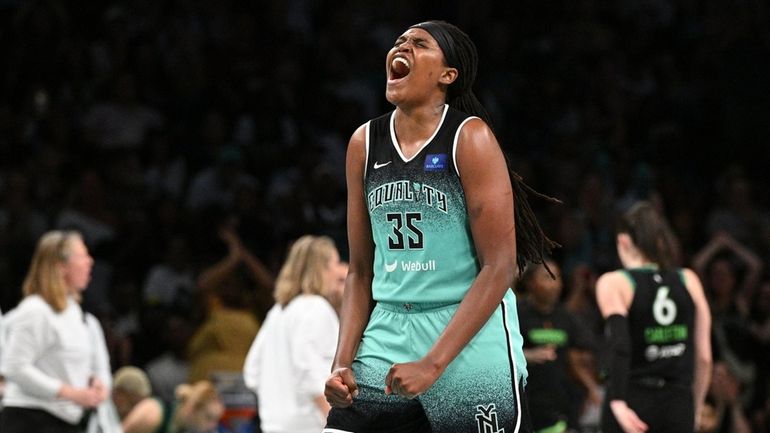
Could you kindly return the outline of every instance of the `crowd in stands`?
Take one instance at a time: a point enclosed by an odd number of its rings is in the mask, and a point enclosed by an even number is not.
[[[670,0],[476,2],[457,1],[218,1],[130,0],[110,2],[66,2],[62,0],[1,0],[0,9],[0,306],[5,313],[20,301],[22,280],[37,240],[49,229],[80,230],[96,263],[82,303],[103,325],[113,371],[130,364],[146,370],[155,396],[171,403],[177,384],[205,379],[213,366],[236,371],[273,302],[272,287],[291,241],[307,233],[330,236],[346,259],[344,158],[348,138],[358,125],[390,109],[384,98],[385,54],[403,28],[424,19],[447,19],[472,34],[482,59],[476,92],[491,112],[495,131],[515,168],[531,186],[564,202],[558,205],[532,198],[547,233],[562,246],[552,254],[563,275],[562,303],[598,339],[603,329],[592,292],[597,275],[620,266],[615,255],[614,223],[617,215],[638,199],[649,199],[667,215],[680,241],[678,260],[699,273],[712,306],[715,368],[709,399],[714,424],[704,432],[770,432],[770,190],[770,79],[770,6],[764,1]]]

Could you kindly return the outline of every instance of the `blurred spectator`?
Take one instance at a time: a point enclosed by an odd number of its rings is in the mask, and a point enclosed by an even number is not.
[[[115,373],[113,383],[112,399],[119,415],[124,433],[144,433],[165,432],[169,418],[169,407],[161,400],[152,396],[152,390],[149,380],[146,375],[141,369],[131,366],[119,368]]]
[[[720,177],[717,187],[720,201],[708,216],[707,221],[708,232],[713,236],[723,231],[739,242],[750,247],[756,247],[755,234],[760,230],[760,213],[756,210],[752,194],[753,185],[739,167],[733,167]]]
[[[766,278],[760,286],[752,302],[751,317],[749,328],[757,344],[753,351],[756,365],[760,366],[755,383],[755,393],[753,401],[750,406],[752,422],[756,433],[770,433],[770,369],[766,368],[770,363],[770,279]]]
[[[230,208],[234,203],[236,191],[241,185],[252,186],[256,185],[257,181],[252,175],[245,172],[242,151],[236,146],[224,146],[219,152],[214,162],[192,176],[185,205],[190,209],[197,210],[211,206],[220,206],[224,208]]]
[[[163,125],[162,115],[156,110],[141,103],[138,98],[135,78],[132,73],[121,72],[114,81],[114,87],[108,100],[96,104],[89,109],[83,118],[84,136],[97,150],[102,151],[127,150],[138,150],[146,138],[149,131]]]
[[[224,412],[224,406],[220,396],[211,382],[205,380],[181,385],[176,390],[176,399],[170,424],[170,431],[177,433],[217,433],[217,427]]]
[[[759,257],[749,248],[725,232],[716,232],[710,240],[693,258],[693,268],[703,278],[710,277],[711,284],[710,288],[714,290],[713,299],[719,304],[714,306],[718,310],[724,310],[727,302],[733,302],[740,315],[744,316],[748,314],[749,303],[758,285],[762,272],[763,264]],[[736,265],[740,265],[743,271],[743,277],[738,282]]]
[[[529,375],[526,388],[533,428],[537,431],[546,430],[560,433],[579,428],[578,419],[587,404],[600,405],[602,397],[595,372],[586,368],[587,364],[581,361],[581,353],[593,350],[592,342],[587,335],[587,331],[563,305],[560,301],[562,282],[560,269],[554,261],[545,262],[555,277],[553,279],[544,265],[530,265],[521,276],[520,284],[523,288],[523,296],[518,306],[521,333],[524,338],[524,351]]]
[[[145,369],[155,394],[169,404],[174,401],[175,389],[180,385],[186,382],[189,374],[189,364],[186,351],[190,339],[194,330],[188,320],[182,314],[172,314],[166,319],[162,339],[162,343],[167,349],[157,357],[148,361]]]
[[[149,271],[145,280],[143,291],[143,301],[146,305],[158,307],[186,309],[191,308],[196,289],[195,284],[195,277],[190,248],[187,238],[181,235],[176,235],[169,240],[164,256],[163,261],[153,266]]]
[[[30,258],[36,242],[48,228],[48,222],[46,216],[35,207],[31,178],[23,171],[17,170],[9,173],[5,179],[0,190],[2,200],[0,204],[0,230],[4,233],[3,237],[6,243],[5,248],[13,251],[15,257]]]
[[[752,433],[751,428],[739,398],[740,390],[740,382],[730,373],[730,369],[724,363],[715,363],[709,391],[707,396],[703,419],[698,433]]]
[[[259,323],[246,299],[252,292],[263,291],[262,285],[266,286],[272,283],[272,276],[262,263],[247,251],[236,233],[231,222],[225,222],[219,229],[219,235],[229,249],[225,257],[202,271],[198,279],[198,284],[206,303],[206,320],[196,331],[189,343],[188,350],[190,365],[189,381],[193,382],[210,378],[210,374],[215,371],[241,371],[248,350],[259,328]],[[247,281],[239,277],[238,271],[242,263],[253,280]]]
[[[275,294],[276,305],[271,309],[259,333],[250,348],[243,370],[245,384],[257,394],[258,410],[262,431],[266,433],[311,433],[323,430],[330,407],[323,393],[326,379],[330,370],[336,348],[339,325],[338,317],[326,297],[329,292],[337,289],[339,282],[339,256],[331,238],[306,235],[295,241],[277,278]]]
[[[42,433],[75,432],[86,410],[95,408],[109,396],[110,377],[104,377],[106,361],[102,355],[104,341],[93,331],[99,328],[82,310],[79,304],[81,293],[87,286],[93,261],[79,233],[73,232],[52,231],[43,235],[37,245],[23,286],[24,300],[4,320],[4,347],[0,373],[7,380],[7,388],[3,397],[2,430],[7,433],[37,431]]]
[[[754,253],[726,233],[718,233],[693,257],[693,267],[703,278],[705,291],[710,301],[713,321],[712,332],[714,358],[728,366],[730,372],[741,384],[742,397],[746,404],[752,397],[753,387],[757,374],[757,367],[752,354],[756,346],[756,342],[749,329],[748,321],[750,304],[762,271],[762,263]],[[738,263],[742,264],[745,271],[741,279],[738,270]]]
[[[244,302],[242,306],[252,309],[258,320],[263,320],[273,303],[271,295],[274,279],[273,273],[244,243],[240,234],[240,222],[237,217],[226,213],[220,213],[221,209],[214,209],[210,224],[215,227],[216,239],[203,235],[199,237],[209,239],[202,240],[199,248],[207,250],[201,252],[201,266],[197,281],[199,293],[204,297],[221,290],[227,290],[234,293],[239,292]],[[210,231],[210,226],[201,228]],[[223,252],[222,246],[226,247]]]
[[[174,147],[167,131],[162,129],[149,131],[146,138],[145,153],[145,160],[143,166],[143,172],[144,184],[148,199],[153,200],[163,196],[180,199],[187,185],[187,163],[184,158]]]
[[[233,372],[242,370],[244,361],[251,343],[256,335],[259,328],[259,324],[251,311],[244,308],[244,297],[239,288],[225,285],[214,291],[206,293],[207,313],[207,318],[197,329],[189,341],[187,350],[190,364],[188,382],[194,382],[210,378],[212,373],[219,371]]]
[[[345,261],[340,261],[336,269],[335,283],[331,289],[327,291],[325,297],[335,310],[339,317],[342,304],[347,276],[349,267],[349,263]]]
[[[54,227],[60,229],[73,229],[81,232],[84,240],[93,252],[95,262],[86,305],[89,309],[101,310],[108,305],[109,288],[114,268],[114,263],[111,259],[114,255],[115,240],[118,234],[119,218],[109,204],[109,192],[106,187],[103,177],[95,170],[89,170],[82,173],[71,193],[70,203],[60,211],[55,220]]]

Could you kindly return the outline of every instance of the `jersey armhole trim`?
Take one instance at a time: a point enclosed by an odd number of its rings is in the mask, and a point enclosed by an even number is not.
[[[687,283],[685,274],[684,269],[680,268],[676,270],[682,283],[687,290],[689,290]]]
[[[369,156],[370,146],[370,128],[371,120],[365,124],[365,163],[363,173],[363,177],[365,181],[367,173],[368,167]]]
[[[462,121],[458,127],[453,140],[452,149],[452,155],[453,163],[455,170],[456,174],[460,177],[459,168],[457,162],[457,145],[459,140],[459,136],[462,129],[467,122],[472,119],[480,119],[476,116],[470,116]]]
[[[630,272],[626,270],[621,270],[620,273],[627,278],[630,284],[632,292],[634,292],[635,294],[636,288],[636,283],[635,279],[631,276]]]

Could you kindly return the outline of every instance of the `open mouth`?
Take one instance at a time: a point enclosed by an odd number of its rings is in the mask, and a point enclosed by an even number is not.
[[[397,80],[406,77],[410,72],[410,65],[404,58],[398,57],[392,60],[390,67],[390,71],[391,79]]]

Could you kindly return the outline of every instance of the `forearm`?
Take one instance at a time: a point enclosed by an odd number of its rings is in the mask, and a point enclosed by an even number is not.
[[[606,332],[608,335],[608,344],[610,349],[609,376],[610,382],[607,391],[607,398],[609,401],[618,400],[625,401],[628,384],[630,365],[631,346],[628,328],[627,318],[618,314],[612,314],[606,320]]]
[[[731,404],[729,408],[731,412],[732,425],[731,428],[731,433],[751,433],[751,427],[741,405],[737,399],[736,401]]]
[[[36,397],[49,399],[57,397],[61,397],[61,389],[67,385],[64,382],[56,378],[49,376],[31,364],[24,366],[10,366],[4,370],[5,380],[16,383],[27,393]]]
[[[198,279],[198,286],[204,291],[214,289],[219,284],[226,279],[229,274],[235,269],[239,262],[238,258],[233,255],[229,255],[206,269],[201,273]]]
[[[589,365],[589,362],[585,359],[590,355],[578,350],[571,350],[568,355],[570,363],[570,368],[572,373],[575,378],[586,390],[590,392],[598,388],[598,383],[594,374]]]
[[[710,358],[706,359],[705,357],[698,357],[695,362],[693,382],[693,398],[695,409],[697,414],[704,404],[708,390],[712,367],[712,362]]]
[[[710,261],[723,246],[719,241],[718,238],[712,238],[701,250],[696,253],[692,260],[692,267],[699,275],[704,276],[707,265]]]
[[[425,357],[428,361],[442,372],[487,322],[500,303],[513,281],[513,266],[501,265],[497,266],[493,265],[482,266],[481,271],[459,306],[456,312],[445,329]]]
[[[331,407],[323,394],[314,397],[313,400],[316,406],[319,410],[325,419],[327,417]]]
[[[244,250],[243,259],[250,273],[259,286],[263,288],[272,288],[274,285],[274,277],[271,271],[265,266],[261,260],[249,252]]]
[[[343,297],[343,303],[340,315],[340,330],[338,344],[332,368],[347,367],[351,365],[357,351],[359,342],[368,323],[373,304],[371,293],[371,286],[372,276],[358,273],[349,273],[346,287]]]

